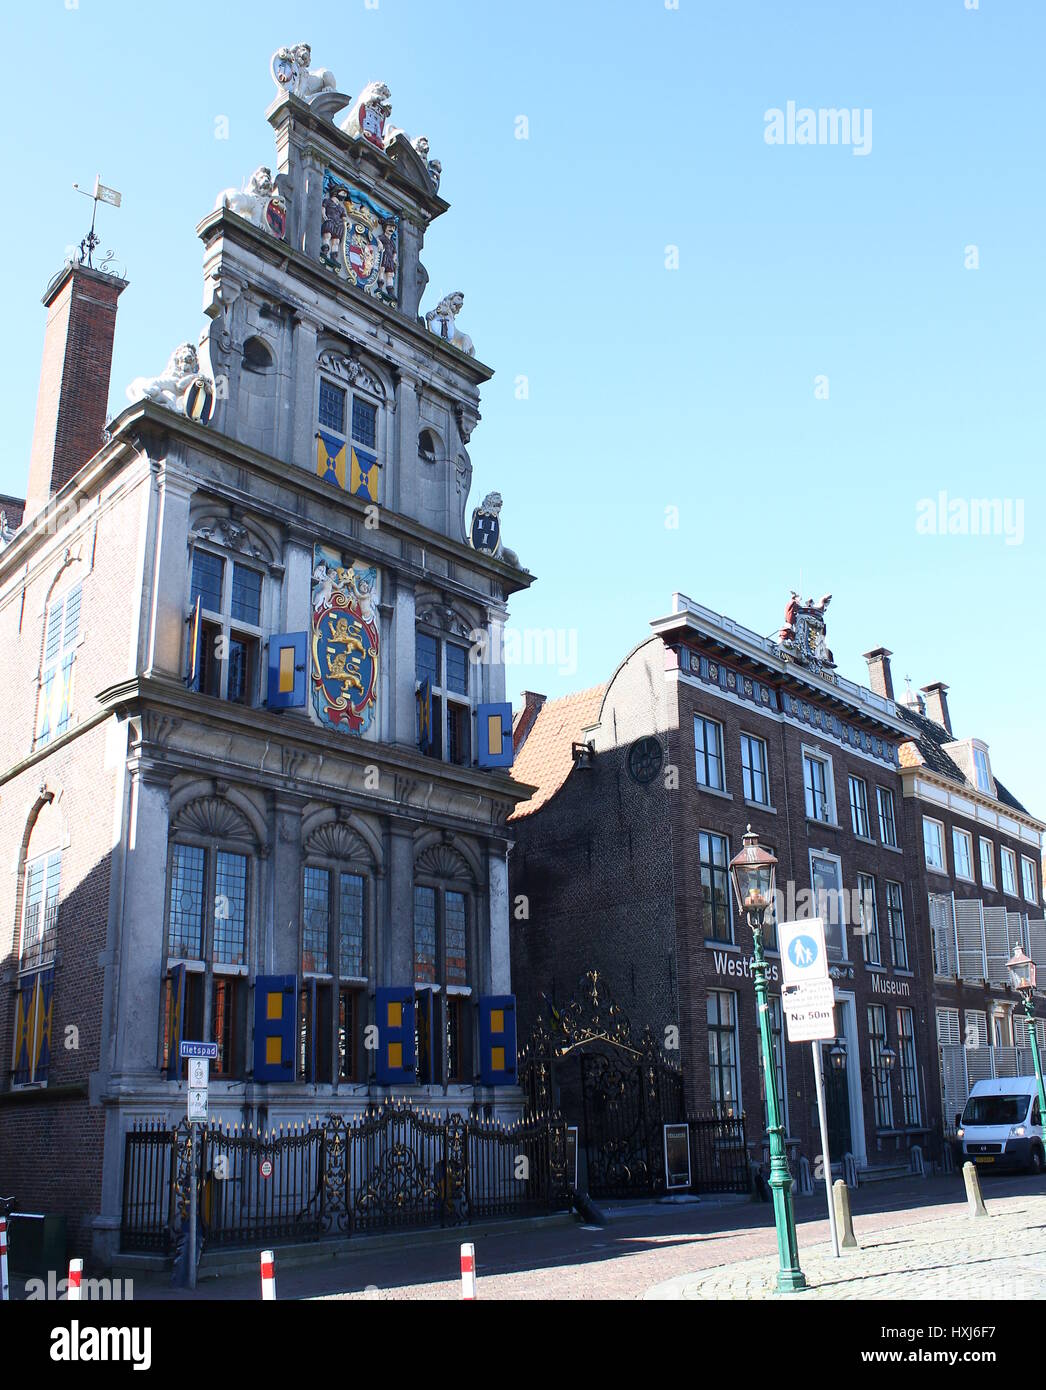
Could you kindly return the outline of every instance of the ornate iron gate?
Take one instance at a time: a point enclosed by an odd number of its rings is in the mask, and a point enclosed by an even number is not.
[[[531,1114],[558,1109],[553,1073],[555,1066],[577,1050],[580,1054],[580,1113],[577,1117],[587,1162],[589,1191],[593,1197],[628,1197],[665,1191],[663,1124],[684,1121],[682,1074],[664,1055],[648,1025],[637,1039],[632,1036],[631,1023],[611,997],[601,974],[592,970],[582,979],[577,994],[561,1012],[549,1000],[549,1019],[540,1018],[521,1059],[520,1078]]]

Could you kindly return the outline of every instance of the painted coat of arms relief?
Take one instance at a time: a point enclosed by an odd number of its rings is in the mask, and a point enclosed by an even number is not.
[[[323,725],[361,736],[370,728],[377,706],[380,639],[377,610],[378,596],[378,570],[357,559],[346,566],[340,553],[319,544],[314,549],[312,659],[311,685],[314,710]]]

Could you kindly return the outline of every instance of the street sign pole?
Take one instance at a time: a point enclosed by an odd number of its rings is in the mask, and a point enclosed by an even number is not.
[[[196,1122],[190,1122],[190,1140],[191,1152],[190,1175],[189,1250],[189,1288],[195,1291],[197,1284],[197,1173],[196,1150]]]
[[[826,1114],[826,1104],[821,1040],[811,1043],[819,1121],[823,1168],[828,1207],[828,1213],[833,1253],[836,1258],[840,1258],[840,1251],[834,1205],[830,1156]]]

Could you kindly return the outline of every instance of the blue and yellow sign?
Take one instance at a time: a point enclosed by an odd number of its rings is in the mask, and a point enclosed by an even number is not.
[[[357,445],[352,445],[351,450],[350,475],[349,490],[351,494],[371,502],[378,502],[378,474],[380,465],[375,455],[369,453]]]
[[[317,446],[317,475],[324,481],[344,489],[345,481],[346,443],[320,429],[316,434]]]

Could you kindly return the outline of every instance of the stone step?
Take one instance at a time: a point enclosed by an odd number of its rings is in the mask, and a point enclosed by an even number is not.
[[[896,1163],[892,1164],[877,1165],[859,1169],[859,1181],[861,1186],[870,1183],[890,1181],[895,1181],[902,1178],[914,1176],[908,1163]]]

